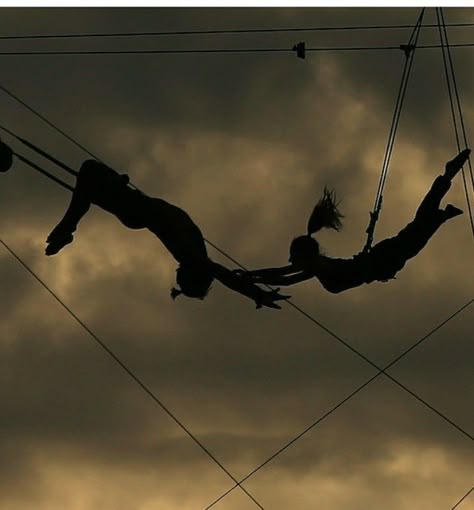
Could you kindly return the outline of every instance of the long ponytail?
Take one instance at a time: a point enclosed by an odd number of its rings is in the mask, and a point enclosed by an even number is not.
[[[341,217],[343,219],[343,215],[338,208],[339,203],[336,203],[336,195],[334,190],[331,190],[325,187],[322,196],[314,208],[308,221],[307,230],[308,236],[319,231],[323,228],[330,228],[339,231],[342,227]]]

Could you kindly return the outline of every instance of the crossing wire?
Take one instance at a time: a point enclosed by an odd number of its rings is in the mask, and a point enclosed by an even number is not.
[[[470,495],[473,490],[474,492],[474,485],[456,504],[450,509],[453,510],[454,510],[459,507],[460,504]]]
[[[224,35],[272,33],[313,32],[346,31],[385,30],[408,29],[412,29],[414,25],[406,24],[399,24],[397,25],[361,25],[301,27],[262,28],[246,29],[219,29],[197,30],[160,31],[126,32],[100,33],[48,34],[1,35],[0,40],[18,40],[41,39],[70,39],[93,38],[124,37],[145,37],[203,35]],[[453,23],[446,25],[453,28],[466,28],[473,27],[474,23]],[[437,28],[438,24],[426,24],[423,28]]]
[[[464,304],[409,348],[393,360],[383,368],[377,367],[378,372],[353,391],[337,404],[317,419],[310,425],[283,446],[239,481],[243,483],[250,478],[310,431],[318,425],[351,399],[381,375],[385,375],[398,384],[386,371],[397,363],[409,353],[424,342],[436,332],[458,315],[474,303],[474,297]],[[338,336],[295,304],[288,300],[287,303],[319,327],[341,342],[358,355],[363,356]],[[222,494],[203,510],[208,510],[237,488],[237,484]],[[470,439],[474,440],[473,436],[453,423],[454,426]],[[438,411],[428,404],[428,408],[441,416]],[[423,401],[409,390],[407,391],[420,401]],[[218,249],[219,253],[225,254],[222,250]],[[228,257],[232,261],[236,262],[234,258]],[[371,364],[373,363],[364,357]]]

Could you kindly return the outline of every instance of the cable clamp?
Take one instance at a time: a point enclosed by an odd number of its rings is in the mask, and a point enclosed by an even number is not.
[[[293,46],[292,50],[296,52],[296,56],[301,59],[305,59],[306,52],[305,43],[306,42],[302,41]]]
[[[399,47],[404,53],[406,58],[408,59],[411,53],[415,48],[415,45],[411,44],[403,44]]]

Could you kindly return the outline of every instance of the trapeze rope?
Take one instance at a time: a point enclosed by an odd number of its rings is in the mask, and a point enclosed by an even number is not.
[[[464,145],[467,148],[467,138],[459,95],[454,70],[453,62],[451,56],[448,38],[443,13],[441,8],[437,8],[436,13],[438,22],[444,67],[447,84],[451,113],[458,152],[461,147],[458,124],[456,118],[454,102],[456,103],[457,111],[459,116]],[[469,193],[465,172],[463,167],[462,172],[462,177],[472,234],[474,240],[474,220]],[[474,190],[474,182],[470,157],[468,161],[470,177]],[[455,99],[453,99],[452,89],[454,89]],[[448,59],[449,61],[449,70],[448,67]]]
[[[414,29],[410,37],[408,44],[400,47],[405,53],[405,62],[393,117],[383,161],[381,174],[376,194],[373,211],[370,212],[370,220],[366,231],[367,235],[367,240],[362,252],[369,252],[373,241],[375,229],[380,213],[382,206],[384,188],[389,169],[390,162],[402,108],[407,89],[408,81],[418,40],[425,9],[423,8],[420,14]]]

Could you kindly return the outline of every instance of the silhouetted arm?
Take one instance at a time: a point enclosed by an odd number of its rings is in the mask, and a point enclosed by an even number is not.
[[[311,272],[300,271],[291,275],[275,276],[271,276],[263,277],[255,282],[260,283],[268,285],[288,286],[305,281],[312,279],[315,276]]]
[[[265,306],[273,308],[281,308],[275,301],[286,299],[290,296],[283,296],[278,293],[278,289],[269,291],[264,290],[259,287],[248,278],[242,275],[228,269],[218,263],[212,262],[213,274],[214,277],[227,287],[254,300],[258,308]]]
[[[270,285],[288,286],[308,280],[314,277],[314,274],[308,271],[298,270],[291,264],[286,266],[280,267],[259,269],[246,272],[245,276],[251,279],[255,283],[260,283]]]
[[[294,273],[298,271],[291,263],[289,265],[281,267],[265,268],[254,270],[247,271],[246,274],[252,277],[260,277],[264,278],[269,277],[282,276]]]

